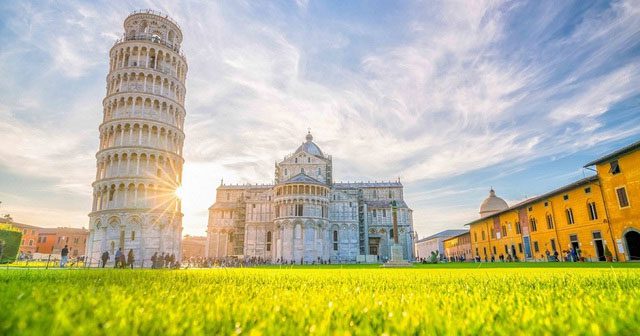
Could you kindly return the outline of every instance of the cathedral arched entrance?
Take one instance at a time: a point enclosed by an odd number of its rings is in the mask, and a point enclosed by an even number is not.
[[[627,261],[640,261],[640,231],[635,229],[631,229],[623,235],[624,239],[627,250]]]

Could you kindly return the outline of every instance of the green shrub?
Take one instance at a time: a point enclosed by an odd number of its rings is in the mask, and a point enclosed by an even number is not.
[[[20,230],[8,225],[0,225],[0,264],[13,262],[16,258],[18,253],[21,242],[22,236],[21,230]]]

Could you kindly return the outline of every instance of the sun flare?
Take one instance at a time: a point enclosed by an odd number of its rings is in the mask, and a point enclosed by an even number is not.
[[[184,187],[180,186],[175,190],[175,194],[179,199],[183,199],[184,193],[183,188]]]

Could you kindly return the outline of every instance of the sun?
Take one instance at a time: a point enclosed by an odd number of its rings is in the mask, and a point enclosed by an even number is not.
[[[175,195],[180,199],[182,199],[184,195],[184,191],[182,186],[179,186],[175,191]]]

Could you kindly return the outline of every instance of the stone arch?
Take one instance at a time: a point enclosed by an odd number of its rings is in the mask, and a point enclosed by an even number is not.
[[[634,227],[630,227],[625,230],[622,235],[624,245],[625,249],[625,254],[627,261],[640,261],[640,229]]]

